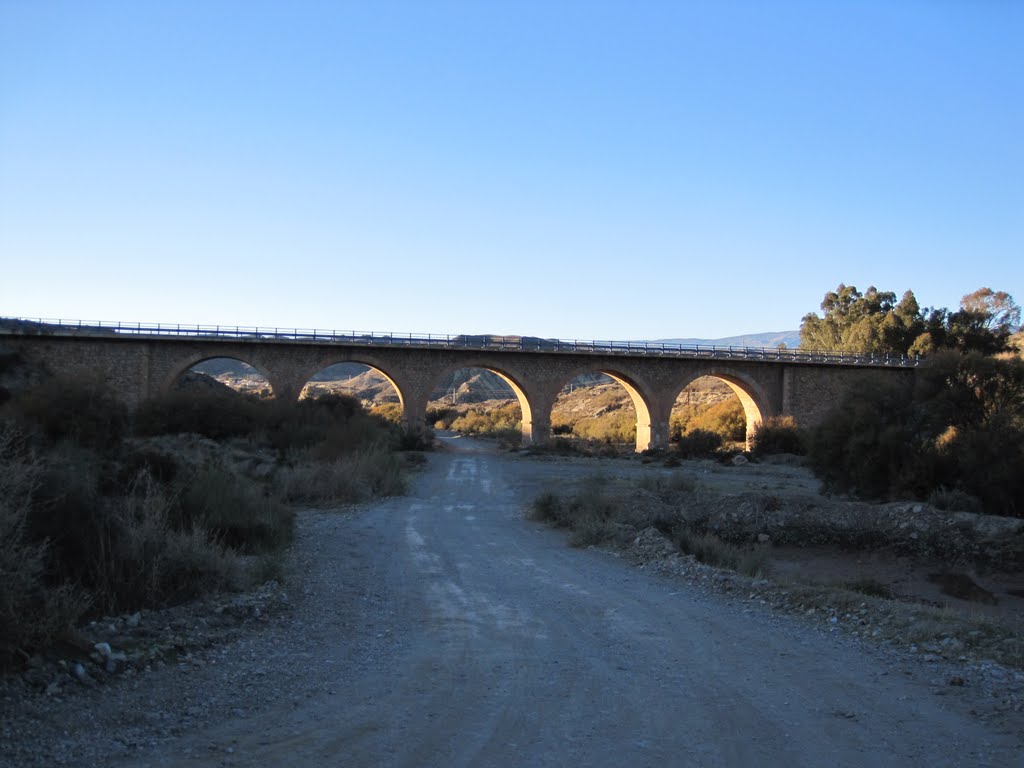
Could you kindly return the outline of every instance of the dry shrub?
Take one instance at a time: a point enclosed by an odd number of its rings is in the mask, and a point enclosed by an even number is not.
[[[573,546],[584,546],[614,543],[624,543],[641,531],[652,526],[664,531],[670,528],[675,518],[674,512],[658,503],[637,503],[629,489],[617,487],[606,478],[598,476],[589,479],[583,489],[576,494],[563,496],[553,492],[542,493],[535,499],[527,514],[532,519],[570,530],[569,543]]]
[[[663,501],[676,501],[681,496],[692,492],[697,486],[690,477],[680,473],[672,473],[670,474],[659,474],[646,476],[640,479],[638,483],[639,487],[653,494]]]
[[[573,434],[583,439],[598,442],[625,444],[631,444],[636,442],[636,417],[634,412],[628,409],[624,409],[601,414],[597,416],[580,419],[573,424],[572,429]]]
[[[910,379],[868,381],[851,392],[810,432],[809,448],[810,464],[829,489],[879,499],[926,498],[938,490],[937,501],[963,503],[973,496],[987,514],[1024,517],[1024,475],[1019,468],[1024,465],[1024,361],[945,352],[934,356]],[[954,500],[948,492],[961,492]]]
[[[979,514],[983,512],[982,502],[976,497],[958,489],[948,489],[940,486],[928,495],[928,503],[939,509],[950,511],[965,512]]]
[[[450,420],[447,428],[458,432],[502,437],[504,439],[514,434],[521,434],[521,416],[520,405],[516,402],[500,404],[495,407],[470,407],[463,413]]]
[[[27,448],[19,433],[4,425],[0,430],[0,666],[26,658],[39,646],[47,644],[58,634],[73,624],[88,608],[89,600],[81,591],[66,585],[51,586],[44,581],[47,550],[46,542],[34,542],[28,537],[27,520],[43,469],[43,462]]]
[[[217,541],[243,553],[254,554],[282,548],[291,542],[293,534],[294,512],[254,482],[222,469],[210,468],[187,479],[174,512],[176,527],[180,530],[187,530],[197,526],[209,531]]]
[[[57,377],[46,381],[16,398],[12,410],[27,426],[42,433],[51,444],[66,441],[101,452],[117,449],[128,428],[129,416],[127,409],[114,395],[114,388],[101,379],[76,379]]]
[[[198,434],[216,440],[247,435],[264,426],[273,407],[272,403],[260,401],[230,390],[205,392],[185,390],[172,392],[150,399],[138,408],[135,415],[135,430],[138,435],[145,436],[184,434]]]
[[[876,579],[871,577],[864,577],[844,582],[840,586],[844,589],[866,595],[887,599],[891,599],[893,596],[891,588],[887,585]]]
[[[170,523],[172,504],[163,491],[148,475],[141,474],[127,496],[108,501],[102,534],[88,566],[88,573],[98,608],[108,613],[136,610],[141,607],[173,605],[209,592],[238,586],[239,570],[235,554],[212,541],[207,531],[197,524],[185,529],[175,529]]]
[[[681,551],[692,556],[702,563],[716,567],[735,571],[743,575],[754,577],[762,577],[768,575],[770,568],[770,559],[768,549],[762,546],[742,547],[727,542],[708,532],[698,532],[686,526],[679,526],[674,532],[674,538]]]
[[[402,419],[403,413],[402,406],[398,403],[382,403],[373,405],[370,409],[370,414],[392,424],[400,424]]]
[[[559,494],[548,491],[540,494],[534,501],[528,511],[528,517],[533,520],[547,523],[561,527],[567,525],[566,518],[563,517],[563,500]]]
[[[752,437],[752,453],[758,457],[767,455],[780,454],[803,455],[806,451],[805,437],[803,433],[798,427],[794,418],[790,416],[779,416],[766,419],[757,426]]]
[[[276,491],[284,501],[315,504],[360,502],[375,496],[400,495],[406,489],[401,460],[393,453],[382,447],[378,446],[350,454],[329,462],[306,462],[279,471],[275,479]]]
[[[670,419],[670,433],[674,442],[690,432],[700,430],[717,434],[726,442],[740,442],[746,439],[746,416],[738,397],[731,396],[727,399],[716,403],[705,403],[687,404],[674,409]]]
[[[736,571],[744,575],[762,577],[770,571],[769,549],[762,546],[739,546],[729,543],[710,533],[696,530],[682,521],[677,511],[680,494],[693,492],[689,483],[671,478],[650,478],[642,483],[648,487],[639,493],[634,485],[615,483],[600,476],[587,481],[583,489],[572,495],[564,495],[549,491],[538,495],[528,511],[528,516],[532,519],[570,530],[569,543],[573,546],[625,544],[642,531],[652,527],[671,536],[680,550],[707,564]]]
[[[622,543],[627,534],[626,530],[611,520],[603,518],[596,511],[584,511],[582,515],[575,521],[569,536],[569,545],[575,547],[600,546],[605,544]]]
[[[216,447],[199,462],[175,452],[135,450],[123,438],[129,423],[126,412],[99,382],[72,383],[54,379],[2,406],[20,432],[0,423],[0,666],[22,659],[82,616],[166,606],[243,583],[238,552],[260,562],[259,574],[279,573],[278,553],[292,538],[293,514],[263,481],[246,478],[220,465],[231,463],[232,450]],[[351,398],[329,397],[297,404],[255,401],[231,392],[179,392],[147,403],[136,413],[135,426],[140,434],[197,433],[214,439],[243,438],[253,445],[277,447],[281,456],[300,456],[311,462],[297,482],[286,483],[293,498],[330,497],[360,498],[404,491],[403,462],[390,450],[398,434],[381,419],[367,414]]]
[[[722,438],[718,433],[702,430],[694,430],[682,436],[676,445],[677,453],[683,458],[708,458],[714,456],[722,445]]]

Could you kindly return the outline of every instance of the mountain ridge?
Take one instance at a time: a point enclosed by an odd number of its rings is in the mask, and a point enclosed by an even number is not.
[[[788,348],[798,348],[800,341],[800,330],[786,330],[775,332],[764,332],[712,339],[690,338],[670,338],[651,340],[661,343],[696,345],[759,347],[773,348],[784,342]]]

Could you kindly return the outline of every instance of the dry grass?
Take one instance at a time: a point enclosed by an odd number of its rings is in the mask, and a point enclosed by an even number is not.
[[[758,578],[766,576],[770,571],[770,558],[767,548],[759,546],[742,547],[724,541],[713,534],[706,532],[702,533],[681,525],[675,529],[673,538],[681,551],[694,557],[700,562],[716,567],[734,571],[743,575]]]
[[[687,478],[677,476],[667,477],[659,475],[644,479],[638,484],[615,482],[599,475],[583,482],[581,489],[574,494],[544,493],[536,498],[528,513],[532,519],[570,530],[569,542],[572,546],[609,545],[625,545],[642,531],[652,527],[670,535],[681,552],[692,555],[701,562],[752,576],[764,576],[769,570],[769,554],[764,547],[744,547],[726,542],[710,533],[699,531],[686,523],[678,513],[678,502],[681,496],[692,491],[693,485]]]
[[[87,610],[90,601],[82,591],[69,586],[50,586],[44,580],[47,549],[46,543],[32,542],[27,534],[26,524],[44,467],[43,462],[26,447],[20,434],[8,427],[0,427],[0,667],[26,657],[37,647],[51,641],[55,636],[75,622]]]
[[[293,503],[319,504],[360,502],[376,496],[401,495],[406,489],[402,460],[392,452],[379,446],[363,451],[353,452],[331,461],[323,462],[304,462],[294,466],[281,469],[275,477],[275,489],[284,501]]]

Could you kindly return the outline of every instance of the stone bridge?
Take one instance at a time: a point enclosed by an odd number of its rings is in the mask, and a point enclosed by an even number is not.
[[[248,363],[266,378],[276,398],[297,398],[306,383],[320,370],[337,363],[361,363],[378,371],[394,385],[402,407],[404,428],[413,431],[424,430],[427,404],[437,385],[458,368],[479,368],[494,372],[510,385],[521,406],[523,439],[527,443],[540,444],[550,440],[552,407],[562,388],[580,374],[603,373],[620,383],[630,395],[637,414],[636,450],[668,447],[670,417],[677,396],[690,382],[707,375],[722,380],[736,393],[745,411],[748,438],[760,422],[772,416],[791,416],[802,426],[813,426],[844,393],[880,371],[899,376],[912,375],[916,361],[846,355],[812,354],[798,351],[679,346],[620,342],[565,342],[513,337],[409,337],[280,333],[211,331],[203,333],[163,328],[80,329],[61,327],[15,331],[0,329],[0,351],[15,352],[57,376],[101,376],[129,406],[170,390],[185,371],[208,359],[226,357]]]

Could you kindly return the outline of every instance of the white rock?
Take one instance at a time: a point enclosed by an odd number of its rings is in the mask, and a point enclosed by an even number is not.
[[[72,673],[76,680],[77,680],[84,685],[89,686],[94,686],[96,682],[88,673],[81,663],[75,663],[72,667]]]

